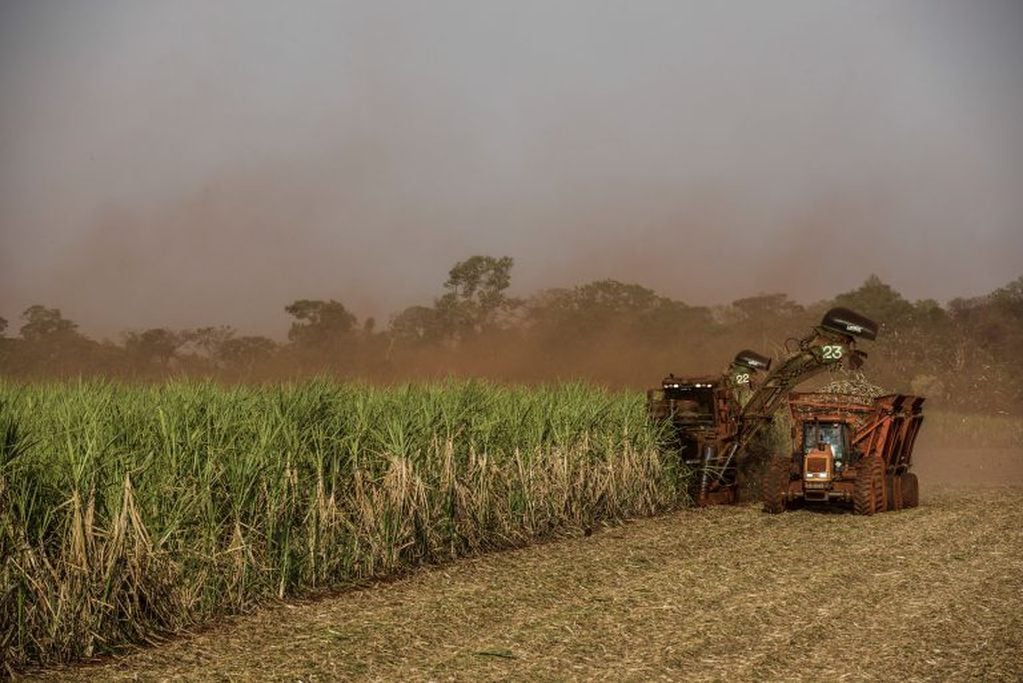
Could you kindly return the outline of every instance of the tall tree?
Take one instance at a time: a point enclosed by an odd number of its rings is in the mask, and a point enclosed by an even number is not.
[[[511,311],[519,302],[505,295],[511,281],[510,272],[514,262],[512,258],[507,256],[496,258],[490,256],[476,255],[456,264],[449,272],[449,276],[444,286],[447,291],[436,303],[435,307],[445,329],[452,337],[459,339],[483,333],[497,327],[501,315]]]
[[[357,321],[356,317],[348,311],[342,303],[334,300],[297,300],[284,309],[295,319],[287,335],[295,349],[304,354],[310,354],[328,362],[334,364],[343,360],[339,355],[346,351],[350,351],[355,338],[354,332]]]
[[[872,274],[860,287],[855,290],[838,295],[834,300],[835,305],[844,306],[852,309],[874,319],[884,328],[892,328],[913,315],[913,305],[889,285],[885,283],[876,275]]]
[[[186,341],[185,337],[165,328],[152,328],[141,332],[132,332],[125,335],[125,349],[133,365],[138,369],[168,369],[179,347]]]
[[[21,317],[25,322],[19,331],[22,338],[29,342],[52,341],[60,339],[66,339],[76,336],[78,325],[72,321],[63,317],[59,308],[47,308],[41,305],[33,305],[24,311]]]
[[[21,317],[24,322],[20,330],[22,340],[14,361],[23,372],[62,375],[72,372],[83,372],[92,368],[94,353],[98,345],[80,334],[76,323],[63,317],[60,310],[34,304],[24,311]]]
[[[230,370],[245,372],[252,372],[257,366],[270,360],[278,349],[277,344],[265,337],[259,336],[244,336],[230,338],[218,346],[215,357]]]
[[[195,353],[197,352],[211,358],[216,357],[220,347],[235,336],[236,331],[233,327],[226,325],[209,326],[186,330],[182,331],[180,334],[185,350]]]
[[[391,337],[396,343],[404,345],[427,345],[442,342],[445,336],[445,330],[443,321],[435,308],[424,306],[410,306],[392,318],[389,325],[389,330]]]
[[[530,300],[529,318],[538,329],[563,338],[589,339],[608,332],[634,334],[639,339],[662,339],[709,325],[709,315],[706,309],[690,307],[679,301],[658,295],[655,291],[637,284],[630,284],[609,279],[593,282],[570,289],[548,290]]]

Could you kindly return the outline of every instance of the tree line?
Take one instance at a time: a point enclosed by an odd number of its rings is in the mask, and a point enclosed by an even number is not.
[[[981,297],[955,299],[943,306],[934,300],[910,301],[873,274],[859,288],[804,306],[783,293],[760,294],[713,307],[687,305],[638,284],[603,279],[574,287],[542,290],[526,298],[510,297],[512,258],[477,255],[453,265],[439,295],[428,305],[414,305],[396,314],[379,330],[373,318],[359,319],[337,300],[303,299],[284,307],[292,320],[285,342],[240,333],[227,325],[175,330],[162,327],[126,332],[116,341],[90,339],[58,309],[35,304],[22,312],[17,335],[7,335],[8,321],[0,317],[0,375],[21,379],[99,375],[146,382],[176,376],[210,376],[224,381],[274,380],[323,374],[387,382],[458,375],[522,382],[585,378],[614,386],[653,387],[666,372],[716,374],[739,348],[749,347],[768,354],[779,353],[785,340],[813,326],[828,307],[843,304],[879,321],[882,333],[870,349],[868,377],[889,389],[923,394],[939,405],[959,409],[1023,413],[1023,367],[1016,361],[1023,356],[1023,276]]]

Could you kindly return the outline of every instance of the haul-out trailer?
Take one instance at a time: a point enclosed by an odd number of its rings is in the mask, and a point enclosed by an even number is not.
[[[857,339],[874,340],[879,329],[875,322],[847,308],[833,308],[825,314],[820,324],[794,343],[783,360],[771,370],[771,359],[749,350],[738,353],[725,375],[681,378],[670,375],[662,381],[661,387],[647,391],[648,411],[652,419],[668,427],[667,447],[678,452],[681,460],[695,470],[693,497],[698,505],[735,503],[738,499],[738,464],[745,459],[748,446],[796,386],[821,372],[839,368],[858,369],[868,354],[856,348]],[[757,380],[759,373],[766,373],[762,381]]]
[[[793,451],[772,459],[763,480],[762,493],[764,510],[773,513],[781,512],[797,502],[850,504],[856,513],[868,515],[887,510],[915,507],[918,503],[918,483],[916,475],[911,472],[913,447],[922,422],[923,397],[893,394],[871,399],[849,394],[793,393],[788,400],[793,422],[792,431]]]

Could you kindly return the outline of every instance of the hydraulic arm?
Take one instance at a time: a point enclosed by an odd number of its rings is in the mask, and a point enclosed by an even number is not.
[[[803,338],[796,340],[797,348],[770,372],[754,390],[738,415],[736,440],[741,451],[764,424],[768,422],[792,390],[821,372],[839,367],[854,370],[862,366],[867,354],[855,348],[856,337],[872,340],[876,338],[878,328],[874,322],[848,309],[842,308],[832,308],[824,317],[821,323]]]

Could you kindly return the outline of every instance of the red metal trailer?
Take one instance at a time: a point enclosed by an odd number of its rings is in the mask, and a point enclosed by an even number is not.
[[[857,514],[866,514],[917,506],[919,491],[916,475],[911,472],[913,447],[923,419],[922,406],[925,398],[899,394],[887,395],[872,399],[848,394],[794,393],[788,397],[793,422],[792,435],[793,453],[775,458],[769,466],[763,482],[763,508],[769,512],[781,512],[798,500],[814,503],[834,502],[851,504]]]

